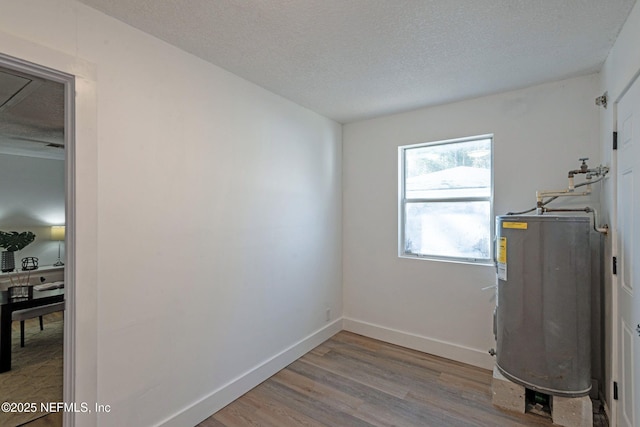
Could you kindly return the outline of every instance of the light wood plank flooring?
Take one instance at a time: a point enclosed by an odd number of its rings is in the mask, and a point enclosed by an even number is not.
[[[491,371],[478,368],[346,332],[341,332],[327,341],[201,423],[198,427],[295,426],[321,427],[326,426],[348,427],[397,426],[541,426],[553,425],[550,418],[532,414],[515,414],[499,410],[491,404]],[[606,427],[606,421],[599,416],[593,425]]]

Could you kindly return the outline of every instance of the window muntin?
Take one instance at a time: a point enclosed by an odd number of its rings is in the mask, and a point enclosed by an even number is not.
[[[492,136],[477,137],[400,147],[400,256],[421,257],[476,262],[488,262],[491,258],[492,211],[491,207],[492,191]]]

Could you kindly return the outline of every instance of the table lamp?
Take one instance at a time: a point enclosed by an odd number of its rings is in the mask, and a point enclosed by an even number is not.
[[[61,259],[61,245],[65,238],[65,226],[51,226],[51,240],[58,241],[58,257],[57,262],[52,265],[56,266],[63,266],[64,264]]]

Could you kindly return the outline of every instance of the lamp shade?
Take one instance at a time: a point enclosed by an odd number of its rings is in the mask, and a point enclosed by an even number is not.
[[[51,229],[51,240],[56,241],[61,241],[65,239],[65,226],[52,226]]]

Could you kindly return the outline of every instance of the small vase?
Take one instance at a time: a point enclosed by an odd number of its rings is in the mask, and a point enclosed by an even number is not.
[[[3,251],[1,257],[1,271],[4,273],[13,271],[15,267],[15,261],[14,252],[10,251]]]

